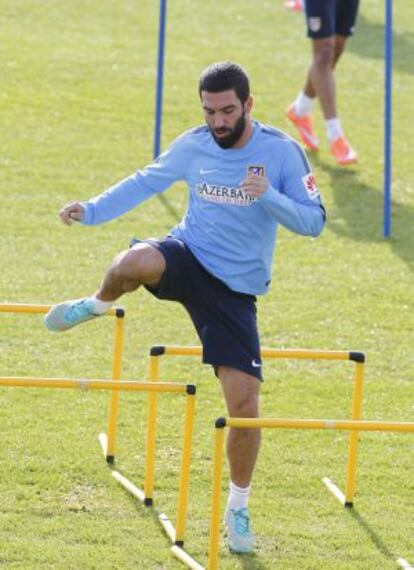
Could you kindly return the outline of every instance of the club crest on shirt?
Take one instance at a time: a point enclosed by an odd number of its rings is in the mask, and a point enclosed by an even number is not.
[[[259,176],[265,176],[265,166],[263,165],[249,165],[247,169],[248,173],[252,173]]]
[[[318,188],[317,188],[315,179],[314,174],[311,172],[301,178],[304,185],[306,191],[310,199],[314,199],[320,195]]]
[[[321,18],[319,17],[310,17],[309,19],[308,17],[308,22],[309,30],[313,32],[317,32],[321,29],[322,23]]]

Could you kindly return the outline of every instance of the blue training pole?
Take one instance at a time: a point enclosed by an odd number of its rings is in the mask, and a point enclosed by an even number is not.
[[[393,26],[392,19],[392,0],[386,0],[385,12],[385,92],[384,111],[385,115],[384,136],[384,201],[383,224],[383,237],[390,237],[391,233],[391,181],[392,175],[391,171],[392,167],[391,159],[392,149],[392,143],[391,139],[392,133],[392,30]]]
[[[166,10],[167,0],[160,0],[159,26],[158,47],[157,81],[156,88],[156,98],[155,121],[154,143],[153,154],[154,158],[158,156],[160,152],[161,142],[162,112],[163,81],[164,71],[165,32],[166,24]]]

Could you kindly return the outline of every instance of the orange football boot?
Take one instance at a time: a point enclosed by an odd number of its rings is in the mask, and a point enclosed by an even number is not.
[[[332,141],[331,146],[331,152],[335,158],[337,163],[341,165],[348,165],[353,164],[357,162],[357,155],[355,151],[351,146],[346,138],[342,136],[337,138]]]
[[[294,109],[294,103],[288,107],[286,115],[289,121],[290,120],[297,129],[299,133],[301,139],[304,145],[308,150],[315,151],[319,149],[319,140],[314,131],[313,127],[313,123],[311,115],[307,114],[302,116],[297,115]]]

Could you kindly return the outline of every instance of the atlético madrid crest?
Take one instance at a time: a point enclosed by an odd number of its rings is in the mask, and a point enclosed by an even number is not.
[[[259,176],[265,176],[265,169],[264,165],[251,165],[247,167],[248,172],[255,174]]]

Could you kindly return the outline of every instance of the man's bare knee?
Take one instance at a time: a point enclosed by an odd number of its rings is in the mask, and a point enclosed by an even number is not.
[[[111,270],[118,279],[136,283],[137,286],[142,285],[154,285],[158,284],[165,270],[166,265],[164,257],[155,247],[144,243],[136,245],[130,249],[122,252],[115,258]]]
[[[226,401],[229,414],[233,417],[258,417],[259,404],[260,382],[257,378],[239,370],[228,367],[222,366],[218,368],[218,373]]]
[[[249,394],[251,395],[245,395],[241,397],[237,397],[232,400],[229,400],[229,412],[232,417],[254,418],[258,417],[259,399],[257,395]]]

